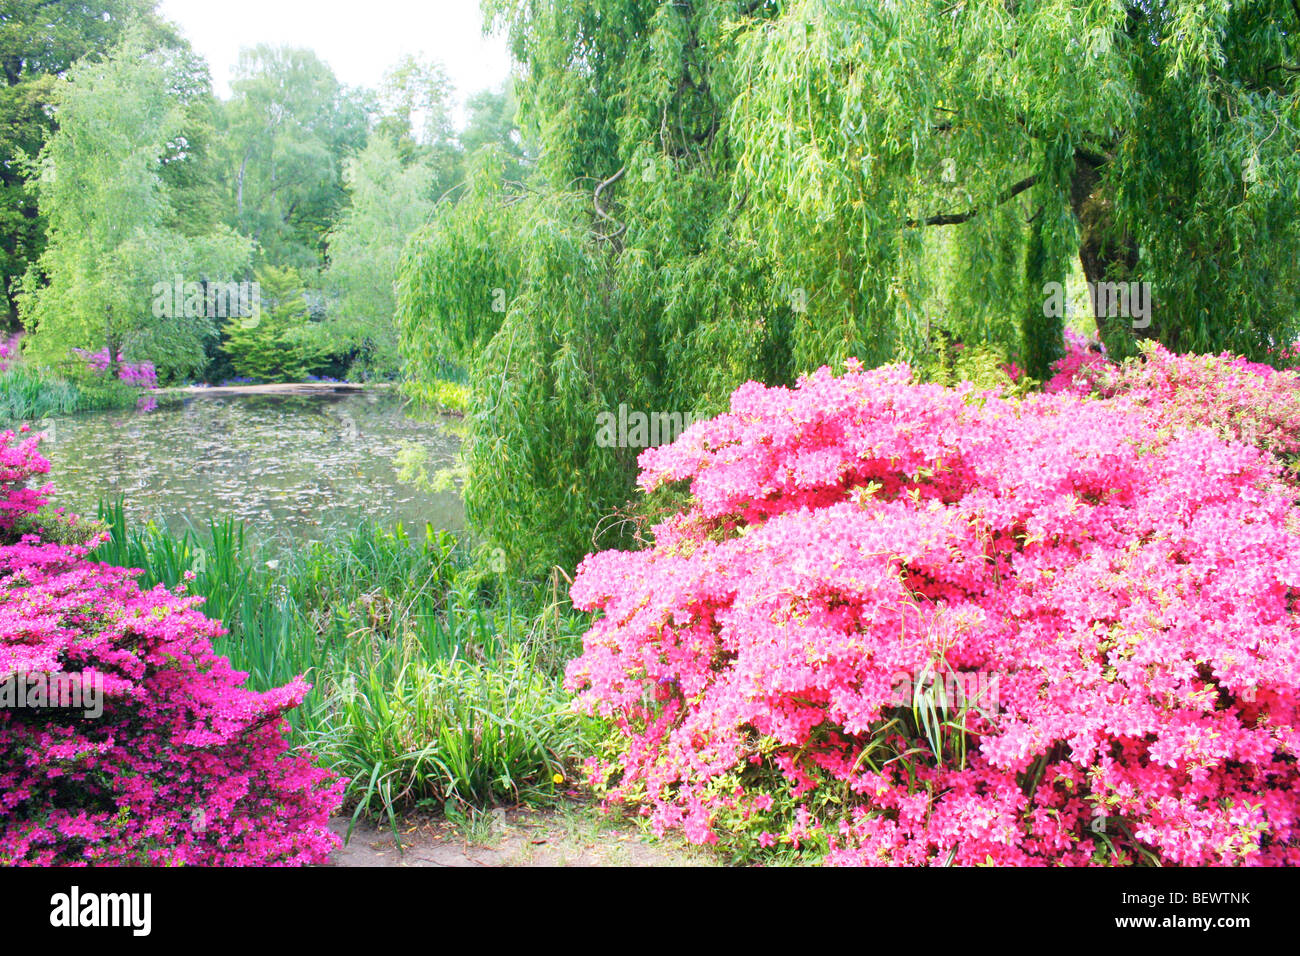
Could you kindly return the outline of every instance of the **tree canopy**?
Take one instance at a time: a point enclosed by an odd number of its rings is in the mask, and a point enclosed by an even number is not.
[[[0,211],[0,291],[4,292],[8,326],[15,326],[18,315],[16,282],[44,248],[44,222],[27,182],[27,163],[37,156],[56,123],[49,101],[57,79],[82,57],[99,58],[121,38],[125,24],[133,22],[148,30],[155,42],[179,48],[183,43],[170,27],[152,14],[156,0],[7,0],[0,14],[0,69],[4,72],[0,91]]]
[[[184,118],[183,89],[177,89],[176,61],[160,51],[147,49],[141,36],[132,32],[116,56],[104,61],[82,60],[54,87],[53,98],[60,125],[41,152],[38,185],[41,209],[48,220],[48,244],[34,268],[24,278],[25,293],[19,298],[25,326],[33,333],[26,350],[33,358],[56,366],[69,362],[71,348],[103,347],[114,370],[123,351],[133,360],[150,359],[163,374],[190,375],[204,363],[204,338],[214,332],[210,315],[190,315],[178,308],[154,310],[154,286],[179,274],[227,278],[246,266],[251,252],[248,241],[223,228],[191,236],[171,226],[175,208],[161,169],[169,159],[175,159]]]
[[[1131,315],[1102,296],[1094,320],[1112,355],[1128,354],[1145,337],[1184,351],[1231,349],[1257,359],[1296,334],[1300,154],[1296,132],[1299,12],[1292,3],[954,2],[823,0],[486,0],[485,11],[508,32],[520,69],[521,124],[538,157],[524,187],[470,190],[412,243],[400,283],[407,351],[421,368],[451,360],[473,370],[474,404],[468,446],[471,516],[529,574],[571,564],[591,547],[591,527],[630,492],[636,450],[597,448],[592,415],[623,403],[644,409],[711,412],[746,378],[777,385],[838,359],[929,361],[936,332],[1016,358],[1040,379],[1059,350],[1064,317],[1049,304],[1051,282],[1150,293],[1149,315]],[[626,521],[608,530],[610,545],[634,526]]]

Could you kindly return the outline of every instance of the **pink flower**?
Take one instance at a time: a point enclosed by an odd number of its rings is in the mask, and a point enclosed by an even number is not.
[[[727,412],[640,456],[642,489],[680,483],[690,489],[690,505],[656,526],[646,550],[589,554],[579,568],[570,594],[576,606],[598,615],[566,677],[581,706],[610,720],[620,732],[610,797],[640,804],[657,830],[677,827],[696,842],[715,839],[719,821],[751,811],[780,814],[793,845],[833,863],[883,865],[1090,865],[1151,856],[1176,865],[1299,864],[1300,628],[1294,605],[1300,590],[1300,488],[1286,462],[1300,450],[1300,390],[1293,372],[1267,376],[1226,357],[1173,356],[1157,348],[1139,362],[1107,366],[1102,353],[1078,351],[1067,389],[1020,400],[914,383],[906,367],[812,373],[790,389],[748,383],[734,392]],[[924,690],[922,675],[968,678],[992,693],[961,709],[961,729],[928,727],[896,699],[899,673]],[[789,796],[735,797],[733,780],[787,780]],[[1098,809],[1114,824],[1098,836]]]
[[[86,561],[86,548],[43,541],[38,534],[15,535],[15,519],[42,506],[51,488],[29,489],[25,483],[50,467],[36,452],[39,436],[14,444],[14,432],[0,433],[0,674],[63,675],[102,689],[103,714],[92,719],[77,711],[0,708],[0,861],[31,865],[138,864],[144,858],[155,865],[244,865],[321,863],[338,842],[327,822],[340,803],[343,781],[287,748],[285,712],[299,704],[310,687],[300,679],[262,694],[244,687],[245,676],[211,650],[222,626],[197,611],[198,599],[158,589],[140,591],[133,571]],[[204,809],[205,827],[190,826],[193,809]]]

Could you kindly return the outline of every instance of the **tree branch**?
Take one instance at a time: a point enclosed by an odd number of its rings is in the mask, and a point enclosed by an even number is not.
[[[924,225],[931,226],[951,225],[965,223],[980,215],[985,209],[975,209],[963,213],[934,215],[921,220],[913,219],[906,220],[905,227],[912,228]],[[1038,182],[1039,177],[1036,173],[1020,181],[1001,193],[992,205],[999,206],[1032,187]]]
[[[596,186],[593,196],[593,204],[597,213],[601,218],[615,223],[618,227],[614,233],[601,237],[611,241],[621,235],[627,229],[626,224],[621,223],[601,206],[600,199],[602,192],[622,178],[626,171],[626,163],[617,172],[607,179],[603,180]]]

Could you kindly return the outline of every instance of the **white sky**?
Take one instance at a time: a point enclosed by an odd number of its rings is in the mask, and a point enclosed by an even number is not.
[[[159,13],[178,24],[196,51],[207,59],[217,96],[229,97],[229,81],[240,49],[264,43],[313,49],[345,85],[377,87],[386,71],[405,54],[423,55],[441,63],[455,85],[457,104],[480,89],[500,87],[509,74],[510,62],[503,36],[484,37],[478,0],[160,0]]]

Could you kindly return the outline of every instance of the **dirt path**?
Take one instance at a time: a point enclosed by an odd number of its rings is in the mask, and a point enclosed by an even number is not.
[[[610,822],[585,806],[554,810],[496,810],[464,828],[442,819],[409,820],[398,826],[405,849],[398,850],[391,828],[358,823],[348,844],[333,854],[330,865],[350,867],[596,866],[697,866],[717,863],[706,851],[641,834],[633,824]],[[330,826],[342,837],[347,829],[348,821],[339,817]]]

